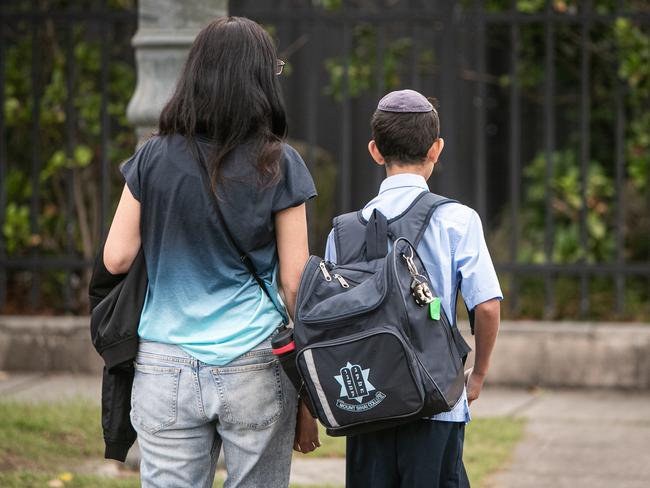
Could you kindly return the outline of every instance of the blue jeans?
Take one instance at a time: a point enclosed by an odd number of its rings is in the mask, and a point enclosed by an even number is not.
[[[297,408],[297,394],[271,352],[269,340],[223,367],[208,365],[194,358],[175,345],[141,341],[136,361],[131,403],[131,421],[138,435],[141,457],[140,475],[143,487],[174,488],[178,487],[207,488],[212,486],[219,452],[222,445],[228,474],[224,488],[267,487],[288,487]]]

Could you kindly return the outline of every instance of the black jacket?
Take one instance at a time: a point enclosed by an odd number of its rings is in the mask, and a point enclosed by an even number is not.
[[[138,348],[138,325],[147,289],[148,280],[143,252],[141,248],[127,274],[113,275],[105,268],[101,251],[96,260],[89,288],[91,315],[91,338],[94,346],[105,362],[102,383],[102,426],[104,438],[106,458],[124,461],[129,450],[136,438],[136,433],[130,422],[130,402],[134,373],[133,364]]]

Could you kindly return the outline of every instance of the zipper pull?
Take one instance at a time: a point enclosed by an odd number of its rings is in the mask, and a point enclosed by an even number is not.
[[[339,274],[335,274],[334,277],[340,284],[343,288],[348,288],[350,287],[347,281]]]
[[[329,272],[324,261],[321,261],[319,265],[321,271],[326,281],[330,282],[331,280],[332,282],[332,277]]]

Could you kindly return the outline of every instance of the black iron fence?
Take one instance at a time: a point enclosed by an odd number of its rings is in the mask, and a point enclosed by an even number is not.
[[[74,2],[53,0],[4,2],[0,3],[0,108],[0,196],[0,311],[6,313],[84,311],[89,266],[113,208],[114,192],[111,186],[116,160],[134,148],[135,139],[124,118],[125,105],[133,89],[133,58],[130,40],[135,31],[137,16],[133,2]]]
[[[439,98],[445,151],[431,182],[432,190],[462,200],[480,213],[507,296],[507,308],[512,315],[542,317],[649,318],[650,249],[649,226],[650,148],[642,132],[650,127],[646,112],[650,105],[649,72],[638,65],[648,61],[650,8],[646,2],[572,1],[412,1],[323,2],[278,0],[272,8],[262,8],[260,2],[234,2],[233,13],[251,17],[273,30],[292,69],[286,81],[293,136],[306,142],[306,159],[314,163],[313,147],[327,149],[338,166],[336,211],[348,211],[361,206],[376,193],[382,170],[374,170],[365,149],[369,134],[368,121],[378,99],[390,89],[410,87]]]
[[[643,1],[397,1],[281,0],[265,2],[239,0],[230,3],[231,14],[248,16],[265,25],[278,40],[282,57],[288,62],[284,84],[292,140],[311,167],[321,196],[311,209],[312,249],[320,253],[333,214],[360,207],[375,194],[382,175],[366,154],[370,117],[379,98],[390,89],[413,88],[439,99],[445,150],[431,182],[432,190],[461,200],[479,211],[507,297],[507,308],[513,316],[546,317],[648,318],[650,295],[650,142],[642,135],[650,130],[650,94],[647,51],[650,47],[650,8]],[[116,105],[111,113],[110,67],[115,60],[127,59],[128,39],[135,28],[134,10],[42,11],[8,12],[0,9],[0,95],[7,107],[7,52],[20,30],[32,36],[29,128],[20,133],[6,124],[8,111],[0,119],[0,222],[5,230],[0,238],[0,307],[27,295],[26,309],[39,309],[40,274],[64,270],[49,298],[61,296],[62,309],[75,310],[74,291],[83,292],[81,273],[89,265],[75,193],[74,174],[85,171],[98,188],[83,201],[98,208],[86,240],[94,245],[104,231],[112,202],[109,182],[122,148],[130,148]],[[85,167],[63,166],[64,203],[56,207],[65,214],[66,245],[44,249],[42,226],[50,223],[43,215],[43,174],[43,123],[39,106],[43,105],[43,46],[35,41],[44,25],[54,21],[63,40],[64,78],[68,85],[63,126],[59,126],[66,162],[75,159],[77,133],[75,97],[74,25],[95,25],[89,36],[99,41],[99,134],[94,141],[92,158]],[[22,211],[11,206],[8,172],[13,166],[28,172],[33,191],[26,193],[29,222],[23,241],[5,232],[19,233],[20,225],[5,225]],[[9,157],[6,149],[22,140],[22,150]],[[22,245],[9,250],[11,239]]]

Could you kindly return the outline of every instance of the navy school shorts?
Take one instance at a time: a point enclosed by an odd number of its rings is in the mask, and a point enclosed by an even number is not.
[[[374,432],[347,437],[346,470],[346,488],[469,488],[470,486],[462,459],[465,424],[458,422],[446,422],[427,420],[419,420],[414,422]]]

